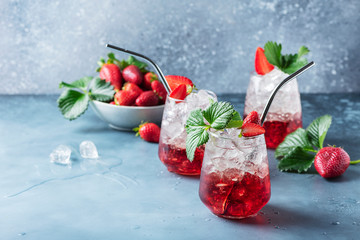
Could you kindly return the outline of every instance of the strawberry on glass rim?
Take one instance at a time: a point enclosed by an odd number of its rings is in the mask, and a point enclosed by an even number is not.
[[[187,94],[190,94],[195,86],[194,85],[192,81],[188,78],[183,76],[171,75],[166,75],[165,78],[172,92],[173,91],[180,85],[183,84],[187,85],[186,86],[186,90]]]

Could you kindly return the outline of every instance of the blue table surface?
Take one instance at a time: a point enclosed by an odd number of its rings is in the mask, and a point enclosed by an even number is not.
[[[360,229],[360,164],[350,166],[343,176],[332,180],[323,179],[313,168],[308,174],[286,173],[277,170],[273,150],[268,150],[271,178],[271,199],[256,217],[235,221],[216,217],[203,205],[198,196],[199,178],[181,176],[168,172],[157,156],[158,145],[141,140],[132,133],[113,130],[95,116],[94,112],[90,109],[78,119],[70,122],[64,119],[57,108],[56,96],[8,96],[2,95],[0,101],[0,239],[217,239],[359,239]],[[354,160],[360,158],[359,144],[360,140],[360,94],[302,95],[303,119],[305,127],[316,117],[326,114],[333,115],[333,122],[324,144],[342,146]],[[96,144],[101,158],[97,161],[85,160],[77,157],[71,168],[50,163],[49,155],[55,147],[61,144],[71,145],[78,153],[78,146],[84,140],[91,140]],[[220,95],[218,99],[231,101],[241,113],[244,102],[244,95],[229,95]]]

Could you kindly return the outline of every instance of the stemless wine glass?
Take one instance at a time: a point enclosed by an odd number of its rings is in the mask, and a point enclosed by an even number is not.
[[[265,142],[263,134],[252,137],[238,137],[240,129],[225,129],[225,132],[221,132],[210,133],[210,138],[206,145],[205,153],[201,172],[199,194],[201,200],[214,214],[221,217],[237,219],[248,217],[255,216],[260,209],[266,205],[270,198],[271,193],[270,186],[270,180],[267,153]]]
[[[217,97],[213,92],[205,90],[200,90],[197,92],[193,92],[183,100],[174,99],[168,96],[166,101],[162,120],[158,154],[160,159],[168,169],[168,171],[184,175],[200,175],[205,146],[198,147],[195,152],[195,158],[191,163],[186,156],[186,139],[187,135],[185,127],[187,118],[191,111],[199,108],[204,109],[208,107],[211,101],[217,101]]]
[[[279,90],[270,108],[263,126],[266,130],[265,135],[266,146],[269,148],[276,148],[284,139],[288,134],[296,130],[297,128],[302,127],[302,115],[300,95],[296,78],[294,79]],[[278,83],[279,83],[289,75],[283,72],[275,67],[272,71],[264,75],[260,75],[255,72],[251,74],[250,80],[246,95],[244,111],[244,118],[252,111],[257,111],[261,115],[265,105],[271,93]]]

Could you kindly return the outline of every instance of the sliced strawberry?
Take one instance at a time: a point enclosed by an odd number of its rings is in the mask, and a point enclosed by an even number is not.
[[[122,73],[123,77],[125,81],[133,83],[137,85],[138,85],[142,84],[143,80],[143,75],[138,67],[134,65],[130,65],[125,68],[124,69]]]
[[[135,104],[138,106],[154,106],[158,104],[159,100],[158,96],[151,90],[147,91],[145,91],[139,95],[136,99]]]
[[[132,91],[120,90],[114,96],[115,103],[118,105],[127,106],[132,106],[135,102],[138,96],[136,92]]]
[[[183,76],[170,75],[166,75],[168,76],[165,76],[167,83],[168,83],[171,90],[175,90],[179,85],[184,84],[187,86],[187,93],[190,94],[194,86],[193,82],[190,79]]]
[[[151,83],[154,81],[158,80],[158,78],[156,74],[152,72],[149,72],[144,75],[143,89],[144,88],[148,90],[149,90],[153,89],[151,87]]]
[[[265,129],[259,125],[254,123],[245,123],[247,124],[243,124],[241,128],[242,128],[242,135],[245,137],[250,137],[260,135],[265,133]]]
[[[128,91],[133,91],[137,93],[138,95],[136,96],[139,96],[143,91],[139,86],[133,83],[127,82],[126,82],[123,87],[122,89]]]
[[[265,50],[260,47],[258,47],[256,51],[255,58],[255,69],[258,74],[263,75],[267,74],[268,73],[274,69],[274,66],[270,64],[266,58],[264,51]]]
[[[254,123],[260,125],[260,119],[258,113],[255,111],[253,111],[249,113],[246,117],[243,122],[243,125],[247,123]]]
[[[146,123],[142,124],[137,128],[132,129],[136,132],[137,132],[136,136],[140,135],[140,137],[146,141],[151,142],[159,142],[160,133],[160,129],[156,124],[152,123]]]
[[[161,103],[165,103],[166,98],[167,96],[167,92],[165,88],[162,83],[156,80],[152,82],[151,85],[152,90],[156,93],[159,98]]]
[[[170,97],[176,99],[180,100],[184,100],[186,98],[187,94],[187,85],[183,84],[181,84],[175,88],[170,94]]]

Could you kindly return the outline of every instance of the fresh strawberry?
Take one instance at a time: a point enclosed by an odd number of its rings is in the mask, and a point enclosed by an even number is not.
[[[188,85],[182,84],[178,86],[170,93],[170,97],[176,99],[180,100],[184,100],[186,98],[187,94],[187,86]]]
[[[314,162],[315,168],[320,175],[325,178],[330,178],[339,176],[343,174],[349,166],[350,164],[350,158],[348,154],[342,148],[332,147],[324,147],[316,154]]]
[[[122,74],[125,81],[133,83],[137,85],[138,85],[142,84],[143,80],[143,75],[138,67],[134,65],[130,65],[123,69],[123,70]]]
[[[143,91],[139,86],[135,84],[130,82],[126,82],[123,87],[122,89],[128,91],[133,91],[137,93],[137,96],[139,96]]]
[[[255,111],[253,111],[249,113],[246,117],[243,122],[243,125],[247,123],[254,123],[260,125],[260,119],[258,113]]]
[[[106,81],[106,82],[110,82],[111,85],[113,85],[115,90],[120,90],[122,85],[122,75],[120,69],[116,64],[110,63],[106,63],[102,65],[100,71],[100,78]]]
[[[270,64],[266,58],[264,51],[265,50],[260,47],[258,47],[256,51],[255,58],[255,69],[257,73],[261,75],[266,75],[264,74],[268,73],[274,69],[274,66]]]
[[[149,72],[145,74],[144,77],[143,87],[146,89],[150,90],[152,89],[151,84],[154,81],[158,80],[158,78],[156,74],[152,72]]]
[[[151,90],[149,90],[141,93],[136,99],[135,104],[138,106],[154,106],[158,104],[159,100],[158,96]]]
[[[156,93],[160,100],[160,103],[165,103],[166,98],[167,96],[167,92],[165,88],[162,83],[156,80],[151,83],[151,87],[154,92]]]
[[[166,75],[168,76],[165,76],[166,80],[169,85],[169,86],[172,91],[176,89],[179,85],[184,84],[187,86],[187,90],[186,88],[188,94],[191,93],[192,89],[194,88],[194,84],[193,83],[190,79],[183,76],[170,75]]]
[[[135,102],[138,96],[136,92],[135,91],[119,90],[114,96],[115,103],[118,105],[127,106],[132,106]]]
[[[158,143],[159,141],[160,133],[160,129],[156,124],[152,123],[143,123],[137,128],[132,129],[137,132],[136,136],[139,136],[146,141],[150,142],[154,142]]]
[[[265,133],[265,129],[259,125],[254,123],[250,123],[243,124],[241,128],[242,128],[242,136],[247,137],[257,136],[258,135],[263,134]]]
[[[116,105],[115,101],[112,101],[108,104],[115,105]]]

